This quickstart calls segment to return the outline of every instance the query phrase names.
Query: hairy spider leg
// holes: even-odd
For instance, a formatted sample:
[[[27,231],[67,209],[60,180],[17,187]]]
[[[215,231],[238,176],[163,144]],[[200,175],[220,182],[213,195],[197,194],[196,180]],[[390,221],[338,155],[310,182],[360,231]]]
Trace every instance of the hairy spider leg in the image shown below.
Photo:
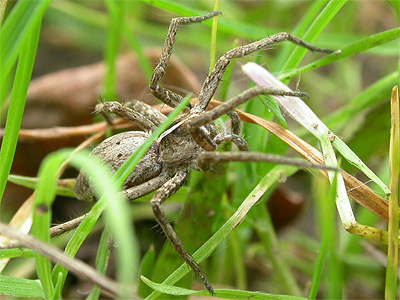
[[[145,118],[152,121],[158,128],[167,118],[164,114],[145,103],[137,100],[132,100],[124,103],[124,106],[128,107],[141,115]]]
[[[307,161],[307,160],[296,158],[285,157],[277,155],[263,153],[257,152],[201,152],[198,157],[197,160],[199,167],[203,170],[207,170],[210,163],[235,162],[268,162],[278,164],[287,165],[291,165],[299,167],[308,168],[314,168],[324,170],[334,171],[338,172],[340,169],[333,167],[327,166],[323,164],[314,164]]]
[[[127,189],[122,191],[123,196],[130,201],[132,201],[140,198],[151,193],[160,188],[163,184],[167,182],[169,178],[165,173],[166,172],[162,172],[161,174],[141,184]]]
[[[164,212],[162,208],[162,203],[175,193],[184,183],[188,176],[187,172],[179,171],[157,191],[153,198],[150,202],[153,209],[154,214],[160,226],[172,244],[175,249],[181,257],[193,270],[200,278],[207,289],[214,296],[214,291],[210,283],[209,283],[201,269],[189,253],[185,250],[182,242],[167,219]]]
[[[216,11],[207,14],[203,16],[187,17],[180,17],[172,19],[162,51],[159,63],[157,65],[154,70],[152,78],[150,84],[150,90],[152,94],[163,102],[171,107],[175,107],[182,101],[183,97],[170,90],[163,87],[159,83],[165,75],[169,60],[172,53],[172,49],[175,42],[177,38],[177,33],[180,25],[187,25],[201,22],[208,19],[212,18],[222,13]],[[187,111],[191,108],[190,104],[186,110]]]
[[[205,111],[217,88],[228,66],[233,58],[240,58],[263,49],[265,49],[272,45],[285,41],[289,41],[295,44],[315,52],[332,53],[332,50],[325,49],[316,47],[309,43],[293,35],[283,32],[249,44],[235,48],[231,50],[219,58],[213,69],[207,77],[202,86],[199,97],[199,107],[204,111]]]
[[[233,134],[229,134],[221,133],[222,134],[218,134],[214,139],[213,142],[218,146],[223,143],[229,141],[233,143],[237,146],[240,151],[249,151],[249,147],[247,143],[244,139],[244,138],[238,135]]]
[[[133,123],[138,125],[143,131],[150,132],[155,131],[158,127],[158,122],[155,122],[150,118],[131,108],[126,105],[122,104],[118,102],[105,102],[107,103],[97,104],[95,110],[98,112],[102,111],[103,112],[112,113],[121,118],[125,120]]]

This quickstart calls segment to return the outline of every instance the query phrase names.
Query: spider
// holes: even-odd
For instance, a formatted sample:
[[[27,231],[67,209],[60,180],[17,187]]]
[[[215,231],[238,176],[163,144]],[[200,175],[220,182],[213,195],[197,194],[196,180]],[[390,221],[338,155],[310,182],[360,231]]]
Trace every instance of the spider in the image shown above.
[[[332,51],[316,47],[292,35],[285,33],[279,33],[261,40],[235,48],[222,56],[206,79],[200,91],[197,104],[193,106],[189,104],[168,129],[159,137],[124,183],[124,194],[127,199],[133,200],[157,190],[150,203],[157,221],[167,237],[181,257],[194,271],[198,275],[209,292],[214,295],[214,290],[198,265],[186,250],[164,213],[161,204],[182,187],[186,180],[190,169],[205,171],[209,168],[211,163],[227,161],[265,161],[331,169],[325,166],[313,165],[287,158],[273,156],[249,151],[247,143],[241,135],[241,121],[234,109],[254,97],[261,94],[281,96],[291,96],[306,97],[307,94],[300,92],[287,92],[275,89],[269,89],[256,86],[249,89],[210,111],[206,110],[230,61],[234,58],[240,58],[280,42],[288,41],[313,51],[329,53]],[[114,171],[118,170],[135,151],[166,118],[163,114],[148,105],[138,101],[133,101],[123,104],[116,102],[110,102],[97,105],[95,111],[105,113],[110,113],[136,124],[144,131],[123,132],[110,137],[94,148],[91,155],[96,155],[111,166]],[[182,101],[183,97],[159,84],[165,74],[180,25],[198,23],[216,16],[221,12],[212,12],[203,16],[187,17],[179,17],[172,19],[159,62],[155,68],[150,85],[150,90],[154,96],[170,107],[175,107]],[[90,184],[90,180],[81,172],[76,180],[75,193],[78,199],[87,200],[94,200],[95,194]],[[220,133],[213,121],[225,114],[231,118],[231,133]],[[217,147],[228,140],[236,145],[240,152],[216,152]]]

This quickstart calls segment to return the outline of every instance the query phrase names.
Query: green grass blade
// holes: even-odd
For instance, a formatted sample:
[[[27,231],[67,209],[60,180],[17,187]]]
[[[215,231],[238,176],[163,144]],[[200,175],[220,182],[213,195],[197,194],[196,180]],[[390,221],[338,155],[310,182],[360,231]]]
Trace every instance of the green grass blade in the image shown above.
[[[334,112],[325,118],[324,117],[323,121],[329,128],[334,129],[339,127],[338,131],[349,123],[353,119],[359,114],[370,108],[375,105],[379,104],[386,100],[389,95],[388,91],[397,83],[398,79],[398,72],[393,72],[380,79],[364,90],[358,95],[351,100],[351,102],[346,105],[342,108]],[[302,132],[299,136],[301,136],[305,133]],[[299,133],[298,131],[295,133]]]
[[[211,34],[210,52],[209,71],[210,73],[214,67],[216,60],[216,50],[217,38],[218,20],[218,16],[215,16],[213,19]],[[219,0],[215,0],[214,3],[214,7],[213,11],[218,11],[219,9],[219,5],[220,1]]]
[[[88,152],[75,154],[71,158],[71,165],[77,168],[83,167],[87,175],[93,179],[93,185],[97,193],[102,196],[99,201],[103,208],[107,207],[105,215],[108,223],[113,225],[113,235],[115,239],[120,245],[117,249],[117,276],[120,282],[126,286],[130,286],[134,280],[135,268],[138,258],[136,244],[132,227],[130,226],[131,222],[128,212],[128,204],[122,200],[118,190],[118,186],[106,166],[95,157],[88,157]],[[33,223],[33,231],[34,235],[48,242],[50,239],[49,235],[50,219],[50,206],[55,196],[55,189],[57,181],[57,176],[59,169],[66,160],[70,158],[73,150],[63,150],[50,154],[44,161],[40,169],[40,179],[35,200],[35,211]],[[42,284],[50,284],[46,281],[57,282],[57,288],[55,291],[55,298],[61,297],[60,282],[51,279],[50,267],[48,273],[49,278],[45,278],[45,282],[41,277]],[[56,278],[62,278],[63,273],[57,273]],[[45,207],[47,207],[47,214]]]
[[[141,276],[150,277],[155,267],[155,259],[156,253],[152,246],[144,255],[141,261],[140,269],[139,270],[139,275]],[[138,286],[138,296],[142,297],[143,298],[147,297],[152,291],[152,289],[147,286],[143,281],[139,279]]]
[[[28,249],[25,249],[13,248],[11,249],[4,249],[0,250],[0,259],[6,259],[20,257],[33,257],[34,255],[33,251]]]
[[[30,30],[26,31],[27,35],[24,36],[25,40],[21,44],[23,48],[20,53],[18,66],[16,72],[14,83],[12,90],[10,106],[8,113],[6,126],[0,152],[0,202],[3,195],[8,176],[10,171],[18,139],[19,129],[20,129],[26,100],[27,92],[31,77],[36,54],[37,46],[39,38],[41,23],[39,18],[36,23],[32,24]],[[3,30],[10,27],[4,27],[0,30]],[[2,37],[0,37],[0,45],[2,45],[1,41]],[[1,68],[2,72],[6,70]],[[3,55],[2,58],[0,62],[3,61]]]
[[[31,189],[35,189],[38,183],[39,179],[35,177],[30,177],[10,174],[8,177],[8,182],[9,182]],[[63,179],[61,184],[58,185],[56,189],[56,194],[62,196],[75,198],[75,193],[74,195],[73,188],[75,183],[75,179]]]
[[[90,233],[94,226],[97,222],[100,216],[106,207],[106,201],[98,201],[92,208],[86,217],[78,227],[74,233],[74,234],[68,243],[65,249],[65,253],[70,256],[74,257],[85,240]],[[52,279],[56,286],[55,293],[56,298],[60,298],[62,294],[63,287],[69,270],[67,270],[58,265],[53,268],[52,275]]]
[[[261,242],[265,252],[273,267],[273,271],[277,277],[280,284],[285,292],[291,295],[297,296],[302,295],[302,291],[297,283],[295,278],[290,269],[283,259],[280,254],[280,250],[276,233],[272,223],[271,217],[265,204],[261,204],[257,209],[253,211],[254,217],[252,221],[255,230]],[[298,170],[293,168],[291,173],[285,175],[290,176]]]
[[[327,56],[307,65],[296,70],[292,70],[281,74],[276,78],[283,80],[286,80],[294,76],[298,75],[307,71],[321,67],[339,60],[368,50],[400,38],[400,28],[396,28],[394,29],[388,30],[368,37],[349,45],[344,48],[340,50],[340,53],[333,53]]]
[[[193,258],[199,263],[209,256],[214,250],[229,234],[229,233],[241,223],[250,209],[272,185],[276,183],[282,175],[290,173],[295,168],[288,166],[277,166],[264,176],[264,177],[243,202],[235,213],[216,233],[193,254]],[[162,284],[173,284],[175,283],[190,271],[186,264],[182,264],[179,268],[166,279]],[[160,292],[153,292],[147,299],[149,300],[158,298],[161,294]]]
[[[20,298],[39,298],[44,299],[44,294],[39,282],[36,280],[31,280],[11,277],[0,275],[0,295],[9,296]]]
[[[4,101],[6,100],[6,96],[2,94],[5,86],[5,80],[16,60],[21,48],[25,47],[23,44],[29,34],[30,34],[32,26],[38,22],[47,8],[51,0],[42,0],[38,1],[18,1],[10,14],[4,23],[0,30],[0,71],[1,69],[0,78],[0,89],[1,99],[0,107],[4,106]]]
[[[124,22],[124,14],[125,6],[124,1],[118,1],[106,0],[105,2],[108,8],[109,12],[109,20],[107,32],[107,40],[105,50],[105,59],[107,68],[104,80],[104,98],[108,101],[115,100],[117,95],[116,89],[117,89],[116,67],[116,63],[120,41],[121,34]]]
[[[386,195],[390,195],[390,191],[389,189],[379,177],[370,169],[368,167],[354,152],[344,141],[339,138],[336,137],[332,142],[332,144],[339,152],[348,162],[356,167],[360,170],[378,185],[383,191]]]
[[[242,291],[240,290],[218,289],[214,291],[216,292],[215,296],[219,299],[237,299],[272,300],[304,300],[307,298],[284,295],[274,295],[265,293],[257,292]],[[203,291],[196,291],[179,287],[177,287],[165,284],[158,284],[149,280],[146,277],[142,276],[142,280],[150,287],[156,291],[160,293],[172,295],[177,296],[187,296],[191,295],[202,296],[210,296],[209,292]]]
[[[316,183],[316,197],[318,209],[315,211],[319,212],[319,223],[322,230],[321,231],[322,236],[320,248],[314,270],[310,291],[308,297],[309,300],[316,299],[317,295],[323,275],[323,270],[329,255],[335,251],[334,244],[336,239],[335,236],[335,214],[331,213],[335,210],[335,200],[337,191],[337,182],[338,184],[337,176],[335,176],[329,188],[327,184]],[[329,265],[330,269],[336,266]]]
[[[97,255],[96,260],[96,268],[101,274],[105,274],[106,272],[111,251],[109,244],[111,241],[111,232],[106,228],[103,232],[99,243]],[[98,286],[94,286],[92,291],[86,299],[87,300],[95,300],[99,299],[100,294],[101,290]]]
[[[327,0],[317,0],[319,1],[314,1],[312,5],[299,23],[294,30],[290,33],[298,37],[303,37],[307,30],[311,25],[327,2]],[[273,68],[270,69],[276,71],[282,70],[282,68],[285,63],[289,58],[290,54],[296,46],[291,43],[284,43],[276,58],[274,59]]]
[[[337,13],[348,0],[331,0],[326,6],[323,10],[318,16],[305,34],[302,38],[308,42],[313,43]],[[307,49],[298,46],[291,54],[289,58],[286,61],[282,69],[296,69],[307,52]],[[287,79],[284,83],[288,83]]]
[[[125,22],[123,25],[123,33],[125,38],[129,44],[133,52],[136,53],[140,67],[143,72],[148,83],[150,82],[153,72],[153,68],[151,64],[145,55],[143,50],[138,40],[136,39],[135,34]]]

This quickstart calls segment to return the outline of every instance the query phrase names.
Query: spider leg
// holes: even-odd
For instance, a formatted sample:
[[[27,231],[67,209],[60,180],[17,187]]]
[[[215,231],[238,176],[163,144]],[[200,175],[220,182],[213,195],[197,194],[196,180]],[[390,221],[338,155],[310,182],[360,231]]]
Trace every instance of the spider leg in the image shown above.
[[[177,38],[177,33],[180,25],[187,25],[195,23],[198,23],[216,16],[220,14],[220,12],[212,12],[203,16],[189,17],[180,17],[172,19],[169,28],[166,40],[165,41],[160,60],[154,70],[152,78],[150,84],[150,90],[153,95],[171,107],[175,107],[181,102],[183,98],[179,95],[159,85],[159,83],[162,79],[166,72],[169,60],[172,53],[173,46]]]
[[[123,105],[132,109],[154,123],[157,127],[159,126],[167,119],[166,116],[159,111],[155,109],[149,105],[141,101],[136,100],[132,100],[128,102],[123,103],[125,104]]]
[[[282,96],[286,96],[307,97],[308,95],[302,92],[288,92],[276,89],[268,88],[263,88],[258,86],[254,86],[215,108],[200,115],[191,119],[187,120],[179,129],[183,132],[194,132],[200,127],[208,123],[233,110],[238,106],[246,102],[256,96],[262,94],[269,95]]]
[[[234,58],[240,58],[263,49],[265,49],[272,45],[285,41],[289,41],[293,43],[313,51],[327,53],[332,53],[333,51],[316,47],[303,40],[288,33],[282,32],[258,41],[242,46],[240,46],[231,50],[225,54],[218,60],[213,69],[204,82],[199,97],[199,107],[204,111],[207,107],[217,88],[230,62]]]
[[[231,121],[231,133],[239,136],[241,135],[242,125],[242,123],[238,114],[234,111],[231,111],[226,114],[230,117]]]
[[[155,131],[158,127],[155,122],[151,119],[144,115],[125,105],[118,102],[108,102],[96,105],[95,110],[97,112],[103,112],[112,113],[121,118],[127,121],[137,124],[142,130],[149,131]]]
[[[169,178],[164,174],[163,173],[158,176],[153,178],[148,181],[136,186],[127,189],[122,191],[123,196],[130,201],[132,201],[142,197],[151,193],[159,188],[164,184],[166,183]]]
[[[233,161],[246,162],[268,162],[278,164],[291,165],[299,167],[308,168],[315,168],[324,170],[339,171],[341,170],[334,167],[330,167],[322,164],[314,164],[302,159],[285,157],[281,156],[257,152],[201,152],[198,157],[197,160],[199,167],[203,170],[207,170],[210,163],[216,163]]]
[[[239,149],[241,151],[249,151],[249,147],[247,143],[241,136],[234,134],[218,134],[213,140],[214,142],[217,146],[223,143],[224,142],[230,141],[234,143]]]
[[[187,177],[187,172],[182,171],[178,171],[173,177],[162,186],[154,196],[150,203],[153,209],[154,214],[159,224],[166,235],[171,242],[175,249],[179,254],[184,261],[192,268],[194,272],[198,275],[209,292],[213,295],[214,293],[213,289],[200,268],[188,252],[185,250],[182,242],[177,235],[173,228],[169,222],[166,218],[164,211],[161,206],[163,202],[176,192],[183,184]]]

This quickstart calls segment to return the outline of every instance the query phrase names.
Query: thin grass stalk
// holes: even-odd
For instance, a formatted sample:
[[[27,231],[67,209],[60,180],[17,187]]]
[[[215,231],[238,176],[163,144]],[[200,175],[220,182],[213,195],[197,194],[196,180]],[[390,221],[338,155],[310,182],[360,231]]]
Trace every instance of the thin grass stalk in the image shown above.
[[[120,45],[120,41],[123,25],[121,27],[121,23],[124,24],[125,1],[118,1],[106,0],[105,2],[109,10],[109,20],[107,32],[107,39],[105,51],[105,59],[107,68],[104,80],[104,96],[107,101],[111,101],[111,100],[116,98],[117,94],[116,62]]]
[[[236,287],[243,290],[246,289],[247,284],[246,275],[245,264],[243,258],[242,252],[242,248],[239,241],[239,238],[236,232],[232,232],[229,236],[229,250],[232,254],[233,263],[231,260],[230,266],[233,264],[233,268],[235,272],[235,279]],[[226,193],[225,193],[222,200],[222,205],[229,205]],[[228,211],[225,211],[224,214],[227,220],[229,217],[227,215]]]
[[[329,257],[336,250],[334,249],[335,243],[335,214],[333,213],[335,210],[335,201],[338,183],[338,179],[335,175],[329,188],[325,181],[321,183],[315,184],[316,188],[316,197],[319,215],[319,221],[322,237],[319,251],[313,274],[312,282],[308,298],[310,300],[316,299],[317,295],[323,275],[323,270]],[[334,267],[331,263],[328,267]],[[313,183],[317,183],[315,179]]]
[[[299,68],[292,68],[287,71],[280,74],[280,75],[276,77],[284,82],[286,82],[291,78],[298,75],[310,70],[316,69],[326,65],[342,59],[368,50],[395,40],[399,38],[400,32],[400,28],[395,28],[389,30],[378,33],[357,41],[331,54],[311,63]]]
[[[51,0],[39,0],[37,1],[18,1],[8,16],[0,30],[0,76],[0,105],[2,112],[8,96],[4,92],[6,89],[8,77],[7,76],[11,73],[11,69],[15,64],[17,58],[23,46],[23,44],[35,23],[40,21],[44,12],[47,8]]]
[[[399,233],[399,195],[400,151],[400,131],[399,100],[398,85],[392,89],[391,106],[391,119],[392,121],[389,154],[390,174],[390,186],[391,194],[389,198],[389,221],[388,228],[389,234],[388,249],[385,288],[385,300],[396,299],[397,287],[397,281],[399,262],[399,241],[398,237]]]
[[[254,226],[256,232],[262,243],[264,250],[273,267],[273,271],[279,282],[286,294],[297,296],[302,295],[302,292],[291,271],[281,255],[277,236],[269,213],[265,203],[260,203],[256,210],[252,211],[255,215]],[[294,167],[291,172],[285,175],[290,176],[297,170]]]
[[[311,43],[313,43],[321,33],[347,1],[348,0],[331,0],[325,7],[315,20],[306,33],[304,34],[303,39]],[[307,50],[301,47],[297,47],[291,54],[287,60],[282,68],[283,70],[288,69],[293,69],[297,68],[307,52]],[[286,85],[289,81],[288,79],[283,81]]]
[[[322,9],[326,4],[327,0],[318,0],[313,3],[306,13],[302,19],[297,25],[296,28],[290,33],[300,38],[302,38],[305,33],[312,23],[317,17]],[[273,68],[270,70],[279,71],[283,69],[282,68],[286,61],[289,57],[291,52],[295,47],[295,45],[291,43],[284,43],[276,58],[274,60]]]
[[[99,244],[98,249],[96,260],[96,268],[101,274],[105,274],[106,272],[111,251],[110,247],[111,237],[111,231],[107,228],[105,228],[102,233]],[[92,291],[86,299],[87,300],[95,300],[99,299],[100,294],[101,290],[99,286],[95,285]]]
[[[215,16],[213,19],[211,34],[210,53],[210,59],[209,72],[211,72],[214,67],[216,59],[216,48],[217,38],[218,20],[218,16]],[[219,9],[219,5],[220,1],[219,0],[215,0],[214,3],[214,7],[213,11],[218,11]]]
[[[2,26],[4,16],[4,14],[7,4],[7,0],[3,0],[1,1],[0,2],[0,29]]]
[[[115,179],[112,179],[108,169],[100,162],[98,158],[92,157],[88,158],[89,152],[74,154],[71,160],[71,165],[77,168],[83,167],[83,169],[88,176],[93,179],[93,187],[100,197],[99,203],[106,207],[105,216],[109,224],[113,224],[113,235],[115,239],[120,245],[117,249],[117,278],[124,288],[117,292],[121,296],[126,295],[127,290],[132,284],[134,278],[138,257],[136,243],[134,237],[133,229],[130,225],[131,221],[128,214],[128,204],[121,199]],[[51,215],[50,207],[55,197],[55,190],[58,170],[66,159],[69,159],[72,153],[70,149],[50,154],[44,161],[40,169],[40,179],[37,191],[37,196],[35,200],[35,205],[38,209],[34,211],[33,229],[37,227],[37,231],[42,234],[45,232],[49,235],[50,222],[44,223],[41,219],[47,215]],[[55,282],[56,286],[54,294],[55,298],[60,298],[62,294],[62,281],[63,273],[57,273]],[[90,227],[85,230],[90,232]],[[71,256],[66,251],[67,257]]]
[[[12,91],[10,105],[8,112],[4,135],[1,147],[0,154],[0,201],[1,201],[13,160],[18,140],[18,136],[21,125],[29,85],[35,60],[41,25],[41,18],[35,23],[33,24],[27,35],[21,45],[23,50],[20,52],[19,59]]]

